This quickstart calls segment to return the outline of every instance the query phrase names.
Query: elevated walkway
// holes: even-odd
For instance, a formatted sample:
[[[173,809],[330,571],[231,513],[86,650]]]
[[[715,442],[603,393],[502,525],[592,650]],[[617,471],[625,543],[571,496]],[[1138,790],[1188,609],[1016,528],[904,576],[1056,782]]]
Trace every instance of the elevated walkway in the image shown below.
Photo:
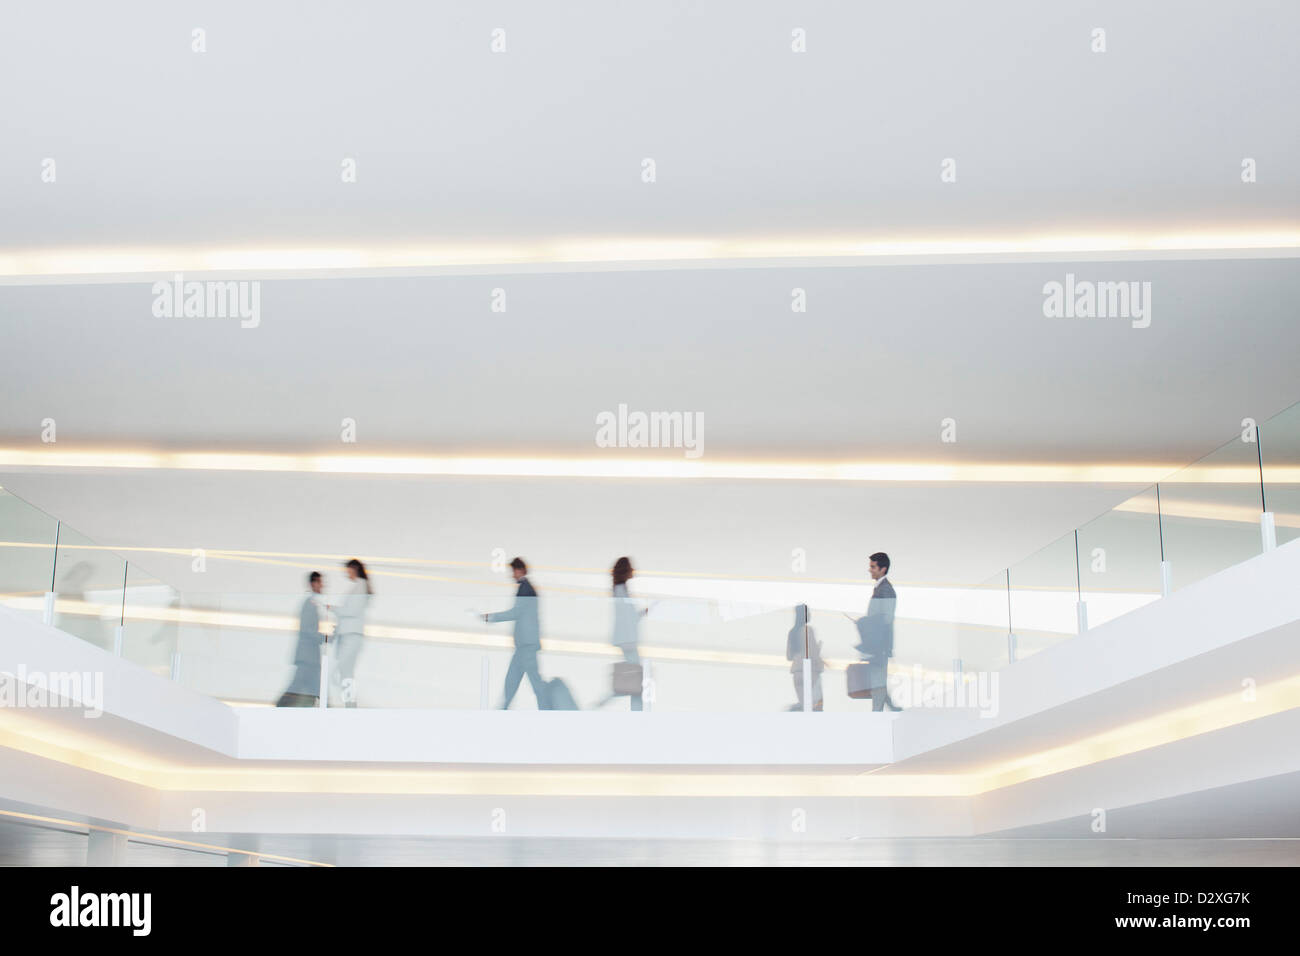
[[[0,607],[0,672],[22,676],[30,702],[40,703],[42,685],[54,689],[45,707],[7,700],[0,710],[0,799],[7,808],[38,808],[160,832],[192,831],[197,813],[209,832],[482,834],[494,812],[511,808],[515,836],[749,836],[836,839],[863,836],[962,836],[1055,825],[1084,838],[1102,815],[1227,787],[1299,787],[1300,764],[1300,544],[1298,540],[1227,569],[988,676],[995,706],[988,711],[921,706],[896,714],[856,713],[678,713],[239,708],[211,699],[20,613]],[[1234,821],[1204,810],[1203,833],[1230,835]]]

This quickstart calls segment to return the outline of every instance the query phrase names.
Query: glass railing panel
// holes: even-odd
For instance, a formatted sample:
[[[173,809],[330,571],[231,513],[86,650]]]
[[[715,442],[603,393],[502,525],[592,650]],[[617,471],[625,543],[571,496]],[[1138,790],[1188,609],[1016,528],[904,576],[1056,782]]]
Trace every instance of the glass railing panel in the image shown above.
[[[350,690],[336,683],[331,704],[338,705],[340,694],[358,707],[401,708],[477,709],[483,704],[482,689],[485,668],[489,679],[488,691],[500,693],[491,683],[503,677],[510,654],[509,625],[497,625],[493,632],[477,617],[481,610],[496,610],[511,606],[509,595],[433,595],[405,596],[380,592],[371,597],[364,635],[356,660]],[[328,651],[335,656],[341,647],[335,638]],[[486,702],[491,705],[500,701],[490,695]],[[349,675],[339,674],[338,681],[346,681]]]
[[[638,650],[649,679],[645,708],[663,711],[777,712],[799,708],[805,631],[795,608],[651,596],[638,601],[649,610],[640,623]],[[306,594],[176,594],[146,576],[130,577],[123,654],[159,674],[175,672],[183,686],[234,704],[272,705],[294,684],[298,614]],[[478,613],[510,607],[511,595],[374,595],[367,617],[366,633],[351,676],[351,694],[358,707],[468,709],[499,706],[513,649],[510,623],[482,623]],[[889,681],[929,688],[1007,664],[1006,593],[1002,579],[972,588],[900,586]],[[562,679],[581,710],[628,711],[632,697],[613,694],[612,668],[624,656],[612,642],[614,605],[610,598],[545,592],[541,599],[542,646],[538,665],[543,680]],[[872,702],[847,697],[847,665],[862,659],[856,622],[863,612],[832,608],[811,608],[807,636],[824,710],[868,712]],[[513,703],[515,710],[537,707],[529,680],[523,679]],[[862,587],[864,609],[870,588]]]
[[[667,598],[652,606],[643,626],[643,657],[651,662],[655,711],[742,711],[769,712],[787,709],[794,704],[795,695],[787,653],[790,633],[796,627],[793,609],[746,602]],[[611,668],[607,664],[603,680],[608,688]],[[611,707],[628,706],[616,701]]]
[[[958,680],[970,691],[980,677],[1008,664],[1007,597],[1004,574],[975,585],[912,585],[896,583],[893,653],[888,662],[886,679],[891,701],[902,708],[970,706],[974,698],[956,689]],[[872,587],[864,585],[854,609],[815,607],[809,617],[825,663],[823,682],[826,711],[872,711],[873,700],[849,697],[848,666],[864,660],[858,624],[867,608]]]
[[[175,673],[183,685],[234,704],[272,705],[297,684],[297,656],[300,615],[308,594],[175,592],[150,579],[131,577],[123,654],[159,674]],[[485,633],[468,609],[475,599],[462,595],[409,597],[375,594],[367,612],[366,633],[352,671],[332,686],[335,705],[355,701],[356,706],[394,708],[444,707],[478,708],[484,658],[492,671],[504,674],[510,635]],[[337,643],[328,609],[319,613],[326,655],[336,653]],[[319,674],[315,670],[309,682],[312,694],[319,692]],[[314,598],[324,607],[336,596],[327,592]]]
[[[1006,573],[1002,572],[965,590],[957,610],[957,656],[960,660],[963,673],[968,680],[974,675],[998,670],[1010,663],[1009,628],[1009,606]]]
[[[1076,563],[1075,533],[1070,532],[1009,569],[1010,626],[1014,637],[1015,656],[1018,661],[1061,641],[1077,635],[1078,629],[1077,613],[1079,569]]]
[[[296,621],[288,596],[182,593],[174,604],[176,657],[173,670],[182,686],[233,704],[272,705],[289,685],[292,675]],[[164,630],[160,643],[165,645],[172,634]]]
[[[887,665],[886,686],[895,705],[910,706],[923,689],[951,683],[962,668],[962,635],[973,619],[966,615],[979,612],[970,598],[969,588],[958,585],[912,585],[897,581],[894,612],[893,651]],[[823,682],[826,711],[869,711],[874,707],[871,699],[849,697],[848,666],[866,660],[859,626],[869,605],[872,586],[868,581],[850,606],[812,608],[810,617],[825,663]],[[1005,626],[1000,640],[1005,647]],[[908,685],[900,689],[900,681]]]
[[[1300,404],[1296,404],[1260,425],[1260,450],[1263,463],[1263,476],[1267,509],[1273,514],[1277,544],[1281,545],[1300,537]]]
[[[514,597],[507,593],[410,596],[375,594],[367,611],[365,632],[345,696],[359,707],[470,709],[500,706],[513,647],[511,622],[483,623],[480,613],[509,609]],[[780,710],[792,703],[791,663],[785,656],[792,615],[790,609],[676,598],[650,598],[637,601],[649,611],[641,618],[638,649],[649,678],[648,709],[681,711]],[[156,589],[146,613],[127,617],[127,655],[151,659],[155,672],[166,665],[165,646],[175,646],[179,655],[178,675],[185,687],[234,703],[273,705],[294,681],[298,617],[305,595],[245,594],[185,594],[169,599],[166,589]],[[612,696],[612,669],[624,656],[612,642],[613,601],[606,597],[543,591],[539,602],[543,644],[538,659],[542,680],[562,679],[580,709],[630,709],[631,695]],[[523,678],[512,706],[518,710],[537,707],[530,680]],[[331,666],[340,645],[331,637]],[[333,629],[328,612],[322,616],[327,631]]]
[[[1262,553],[1260,519],[1262,511],[1258,445],[1253,441],[1245,441],[1239,436],[1193,464],[1162,480],[1158,485],[1165,558],[1171,563],[1171,587],[1175,590]]]
[[[788,608],[760,604],[634,593],[625,609],[637,617],[637,655],[647,682],[642,704],[649,709],[667,711],[781,710],[793,701],[789,662],[785,655],[794,613]],[[580,709],[629,710],[633,702],[630,695],[613,695],[612,677],[615,663],[624,661],[623,651],[613,643],[616,602],[610,597],[545,589],[540,600],[542,647],[539,663],[543,680],[562,679]],[[488,682],[490,706],[500,706],[511,651],[511,624],[477,624],[476,647],[505,648],[491,657]],[[526,680],[521,685],[513,707],[536,707],[535,699]],[[507,597],[486,610],[507,608],[513,599]]]
[[[1082,597],[1086,605],[1087,625],[1091,629],[1158,598],[1161,592],[1160,552],[1160,530],[1156,489],[1152,486],[1077,529]]]
[[[823,707],[825,711],[870,711],[873,703],[868,699],[848,698],[847,667],[864,659],[859,646],[862,640],[857,623],[866,612],[872,589],[869,584],[863,584],[856,599],[847,598],[837,607],[816,606],[809,609],[808,618],[812,635],[809,643],[815,674],[821,661],[820,673]],[[792,671],[788,706],[796,706],[798,697],[793,685],[793,679],[802,680],[802,664],[799,658],[797,670]],[[895,607],[895,648],[897,643],[898,611]],[[794,627],[794,610],[789,613]]]
[[[506,611],[515,603],[510,587],[483,588],[471,593],[408,595],[375,594],[368,609],[365,635],[356,664],[354,678],[357,706],[472,709],[501,706],[503,687],[514,650],[512,621],[485,623],[481,614]],[[543,647],[538,656],[538,673],[545,682],[560,677],[580,707],[592,707],[606,690],[609,668],[619,655],[609,642],[610,606],[608,599],[573,591],[544,589],[537,602]],[[533,709],[538,705],[529,676],[522,677],[512,707]],[[647,626],[643,621],[640,641],[645,645]]]
[[[647,619],[651,643],[661,657],[654,674],[659,693],[655,709],[726,711],[778,711],[790,707],[795,701],[788,651],[792,630],[798,642],[804,633],[792,607],[765,605],[742,601],[710,601],[674,598],[653,607]]]
[[[39,620],[43,612],[45,594],[52,588],[57,520],[3,489],[0,489],[0,602],[10,608]]]
[[[948,689],[958,680],[961,652],[960,642],[963,625],[959,618],[961,601],[954,596],[950,620],[898,616],[895,622],[894,658],[889,663],[887,678],[890,701],[903,709],[922,707],[945,707],[953,705]],[[917,593],[900,587],[898,600],[900,612],[916,613],[907,606]]]
[[[113,651],[116,629],[121,622],[123,590],[127,563],[123,558],[64,524],[60,528],[55,558],[54,580],[55,600],[54,626],[104,650]]]
[[[179,648],[180,597],[173,588],[133,564],[128,564],[122,630],[121,654],[124,658],[160,676],[171,675],[173,656]]]

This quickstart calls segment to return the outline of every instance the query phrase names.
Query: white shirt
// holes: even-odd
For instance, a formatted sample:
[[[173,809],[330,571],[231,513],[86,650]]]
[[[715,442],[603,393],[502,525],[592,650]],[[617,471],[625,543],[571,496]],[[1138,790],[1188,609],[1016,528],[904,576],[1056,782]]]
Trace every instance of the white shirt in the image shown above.
[[[350,583],[337,599],[329,602],[336,621],[335,635],[353,634],[362,636],[364,628],[364,617],[370,595],[366,581],[358,578]]]

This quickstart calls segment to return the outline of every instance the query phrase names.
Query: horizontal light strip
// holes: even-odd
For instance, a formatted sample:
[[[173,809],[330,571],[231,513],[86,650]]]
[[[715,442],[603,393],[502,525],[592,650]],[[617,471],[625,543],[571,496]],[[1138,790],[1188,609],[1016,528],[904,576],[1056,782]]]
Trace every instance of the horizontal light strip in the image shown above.
[[[0,467],[90,468],[431,476],[626,479],[678,479],[885,482],[1112,483],[1147,485],[1157,482],[1255,484],[1259,483],[1259,470],[1246,465],[1196,469],[1194,475],[1169,475],[1177,466],[1155,464],[951,463],[840,461],[771,461],[668,458],[570,457],[384,456],[109,450],[29,449],[0,447]],[[1270,482],[1300,483],[1300,465],[1270,469]]]
[[[493,578],[459,577],[393,570],[384,566],[391,564],[432,567],[444,566],[483,569],[487,562],[368,555],[364,553],[321,554],[317,553],[205,549],[205,559],[291,567],[306,571],[321,569],[322,565],[341,564],[354,557],[366,563],[370,577],[421,580],[502,588],[513,591],[517,586],[513,580],[499,573]],[[809,576],[794,578],[786,576],[642,569],[636,572],[642,585],[656,578],[725,585],[734,584],[750,585],[771,584],[805,587],[810,584],[844,585],[860,589],[871,587],[870,579]],[[60,542],[59,551],[105,552],[110,554],[145,553],[172,555],[192,559],[194,549],[172,547],[68,544]],[[574,575],[609,575],[609,568],[568,566],[530,563],[530,571]],[[548,583],[547,590],[577,595],[596,595],[609,598],[609,586],[603,582],[600,587],[573,585],[561,587]],[[697,596],[668,591],[662,588],[641,591],[640,596],[648,599],[666,597],[682,600],[728,600],[715,595]],[[975,590],[977,586],[962,582],[907,579],[906,588],[941,588]],[[48,542],[12,541],[0,540],[0,549],[9,548],[54,551],[53,539]],[[1073,591],[1073,586],[1017,585],[1016,590]],[[1277,525],[1300,526],[1300,515],[1277,514]],[[1144,589],[1116,587],[1107,589],[1107,593],[1150,593]],[[310,562],[277,560],[282,558],[311,558]],[[1141,507],[1131,508],[1118,506],[1113,510],[1144,511]],[[855,601],[853,609],[860,610],[866,599]],[[809,601],[793,600],[788,606]],[[147,586],[136,583],[131,588]],[[827,605],[824,610],[837,609]]]
[[[368,274],[399,270],[413,273],[495,268],[636,267],[710,265],[805,264],[822,260],[831,264],[926,260],[1030,261],[1073,257],[1134,257],[1288,255],[1300,250],[1300,233],[1293,230],[1244,230],[1225,232],[1069,234],[989,237],[929,237],[906,239],[843,236],[693,237],[599,237],[503,242],[426,243],[405,245],[195,248],[159,247],[124,248],[120,246],[22,251],[0,254],[0,280],[85,276],[134,276],[158,278],[168,273],[322,274]]]
[[[36,823],[67,827],[74,829],[108,833],[124,836],[131,840],[164,846],[239,855],[299,865],[332,868],[334,864],[313,861],[264,852],[245,850],[213,844],[202,843],[178,838],[109,827],[86,822],[14,811],[0,810],[0,816],[29,823]]]
[[[891,766],[865,774],[678,774],[615,770],[469,771],[305,768],[199,767],[162,763],[157,755],[141,753],[137,760],[118,749],[113,757],[95,743],[97,737],[60,726],[38,727],[14,709],[0,710],[0,745],[159,790],[287,793],[575,796],[689,796],[712,797],[761,796],[972,796],[1113,759],[1270,716],[1300,707],[1300,674],[1256,687],[1255,700],[1246,702],[1238,692],[1203,701],[1050,748],[972,770],[947,773],[909,774]],[[811,733],[818,718],[791,714],[791,720],[807,720]],[[863,719],[907,719],[905,715],[863,715]],[[22,733],[25,723],[33,732]]]
[[[1161,514],[1164,518],[1175,517],[1249,524],[1258,526],[1262,513],[1258,504],[1233,505],[1202,501],[1177,501],[1164,497],[1158,507],[1154,498],[1138,496],[1116,506],[1112,511],[1152,515]],[[1275,526],[1300,528],[1300,514],[1281,512],[1274,512]]]
[[[1300,674],[1256,687],[1255,700],[1246,700],[1241,690],[1136,721],[1057,747],[1010,760],[982,769],[983,788],[992,790],[1164,745],[1300,707]]]

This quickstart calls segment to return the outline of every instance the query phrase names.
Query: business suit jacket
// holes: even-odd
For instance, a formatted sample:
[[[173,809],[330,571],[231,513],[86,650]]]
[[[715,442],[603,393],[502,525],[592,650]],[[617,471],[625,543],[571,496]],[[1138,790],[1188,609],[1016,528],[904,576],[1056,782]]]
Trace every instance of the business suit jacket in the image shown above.
[[[313,593],[305,598],[300,611],[300,626],[294,661],[296,668],[294,678],[287,692],[317,696],[320,689],[320,653],[322,636],[320,632],[320,615],[317,595]]]
[[[536,592],[526,576],[520,580],[514,605],[508,610],[487,615],[489,622],[514,621],[514,643],[517,648],[540,646],[540,627]]]
[[[867,615],[857,621],[861,642],[858,646],[860,651],[873,660],[883,660],[892,656],[896,602],[896,595],[891,583],[887,579],[880,582],[875,588],[868,606]]]

